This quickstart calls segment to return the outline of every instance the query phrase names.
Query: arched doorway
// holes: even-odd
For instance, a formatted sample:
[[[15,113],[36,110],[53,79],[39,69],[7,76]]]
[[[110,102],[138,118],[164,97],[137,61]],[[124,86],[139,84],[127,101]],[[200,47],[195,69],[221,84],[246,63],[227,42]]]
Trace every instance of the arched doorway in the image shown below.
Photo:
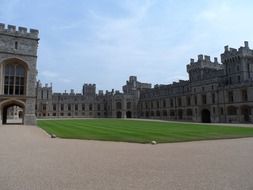
[[[117,118],[121,118],[122,116],[122,114],[119,110],[117,113]]]
[[[10,101],[5,102],[1,105],[1,109],[2,115],[1,114],[2,120],[2,124],[23,124],[24,122],[24,103],[20,101],[12,100]]]
[[[211,120],[210,111],[206,109],[203,109],[201,113],[202,118],[202,122],[205,123],[211,123]]]
[[[127,111],[126,114],[127,119],[128,118],[132,118],[132,114],[131,111]]]

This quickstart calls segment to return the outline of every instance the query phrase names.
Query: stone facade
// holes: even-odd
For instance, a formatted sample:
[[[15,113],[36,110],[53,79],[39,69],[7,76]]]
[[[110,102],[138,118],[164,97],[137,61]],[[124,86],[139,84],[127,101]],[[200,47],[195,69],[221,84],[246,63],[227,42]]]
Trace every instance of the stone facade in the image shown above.
[[[32,125],[36,124],[35,107],[36,98],[35,95],[36,78],[37,72],[36,66],[37,58],[37,50],[39,38],[38,37],[38,30],[30,29],[29,31],[27,28],[21,27],[16,28],[16,26],[0,24],[0,91],[0,118],[3,124],[6,122],[7,116],[7,109],[13,106],[20,106],[23,110],[23,123],[28,125]]]
[[[151,84],[142,83],[138,82],[136,77],[131,76],[129,80],[123,88],[123,93],[113,90],[104,92],[100,90],[96,95],[96,84],[83,84],[83,94],[75,93],[72,89],[70,93],[53,93],[52,86],[48,86],[47,84],[44,86],[38,81],[36,91],[37,96],[36,107],[36,113],[38,118],[48,117],[59,118],[57,117],[96,118],[138,118],[137,108],[140,92],[142,89],[151,88]]]
[[[38,81],[36,92],[37,92],[36,113],[38,118],[48,117],[59,118],[57,117],[119,118],[134,118],[157,119],[186,121],[201,122],[218,122],[249,123],[253,123],[253,51],[249,47],[248,42],[245,42],[244,47],[236,49],[225,46],[225,51],[221,55],[221,64],[216,57],[212,62],[209,56],[199,55],[197,60],[191,59],[187,67],[187,71],[189,74],[189,80],[181,80],[172,84],[164,85],[155,85],[153,89],[150,84],[138,82],[136,77],[132,75],[123,87],[123,92],[115,91],[100,91],[96,94],[96,84],[84,84],[82,94],[76,94],[72,89],[71,93],[52,93],[52,87],[45,86],[44,88]]]

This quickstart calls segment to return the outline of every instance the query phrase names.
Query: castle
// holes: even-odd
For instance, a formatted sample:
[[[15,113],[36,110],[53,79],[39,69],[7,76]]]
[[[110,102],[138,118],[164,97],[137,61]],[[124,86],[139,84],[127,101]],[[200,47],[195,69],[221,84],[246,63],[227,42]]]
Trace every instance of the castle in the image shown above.
[[[182,80],[165,85],[156,85],[152,88],[152,84],[139,82],[136,76],[131,76],[122,88],[122,92],[113,90],[104,92],[100,90],[96,93],[96,84],[84,84],[82,93],[76,93],[72,89],[70,93],[54,93],[51,85],[43,85],[38,81],[36,86],[36,65],[38,38],[38,31],[31,29],[29,33],[26,28],[20,27],[17,32],[15,25],[6,27],[0,23],[0,70],[1,74],[0,81],[0,107],[2,123],[6,123],[7,113],[8,108],[12,106],[18,106],[22,108],[24,113],[19,114],[23,117],[23,123],[28,124],[36,124],[35,114],[37,118],[135,118],[156,119],[199,122],[248,123],[253,123],[253,50],[250,49],[247,41],[242,48],[236,49],[225,46],[224,53],[221,54],[221,64],[216,57],[212,62],[209,56],[199,55],[197,60],[191,59],[187,67],[187,71],[189,75],[189,80]]]

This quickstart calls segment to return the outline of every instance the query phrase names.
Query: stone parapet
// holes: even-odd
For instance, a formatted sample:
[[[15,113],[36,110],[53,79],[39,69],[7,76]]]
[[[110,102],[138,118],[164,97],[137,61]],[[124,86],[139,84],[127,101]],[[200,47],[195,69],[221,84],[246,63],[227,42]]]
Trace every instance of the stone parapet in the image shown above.
[[[25,27],[17,27],[13,25],[6,25],[2,23],[0,23],[0,33],[3,34],[14,36],[22,37],[27,38],[38,39],[39,31],[35,29],[28,29]]]

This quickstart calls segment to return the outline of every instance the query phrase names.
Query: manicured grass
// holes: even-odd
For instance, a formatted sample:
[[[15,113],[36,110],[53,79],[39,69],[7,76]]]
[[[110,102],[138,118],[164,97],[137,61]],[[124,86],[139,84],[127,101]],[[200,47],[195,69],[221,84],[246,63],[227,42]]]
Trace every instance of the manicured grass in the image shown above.
[[[56,134],[57,137],[75,139],[100,140],[130,142],[145,143],[149,143],[154,140],[160,143],[190,141],[200,140],[232,138],[253,137],[253,128],[232,127],[203,125],[191,123],[178,123],[162,122],[150,121],[132,120],[110,119],[82,119],[78,120],[38,120],[38,126],[45,130],[48,134]]]

